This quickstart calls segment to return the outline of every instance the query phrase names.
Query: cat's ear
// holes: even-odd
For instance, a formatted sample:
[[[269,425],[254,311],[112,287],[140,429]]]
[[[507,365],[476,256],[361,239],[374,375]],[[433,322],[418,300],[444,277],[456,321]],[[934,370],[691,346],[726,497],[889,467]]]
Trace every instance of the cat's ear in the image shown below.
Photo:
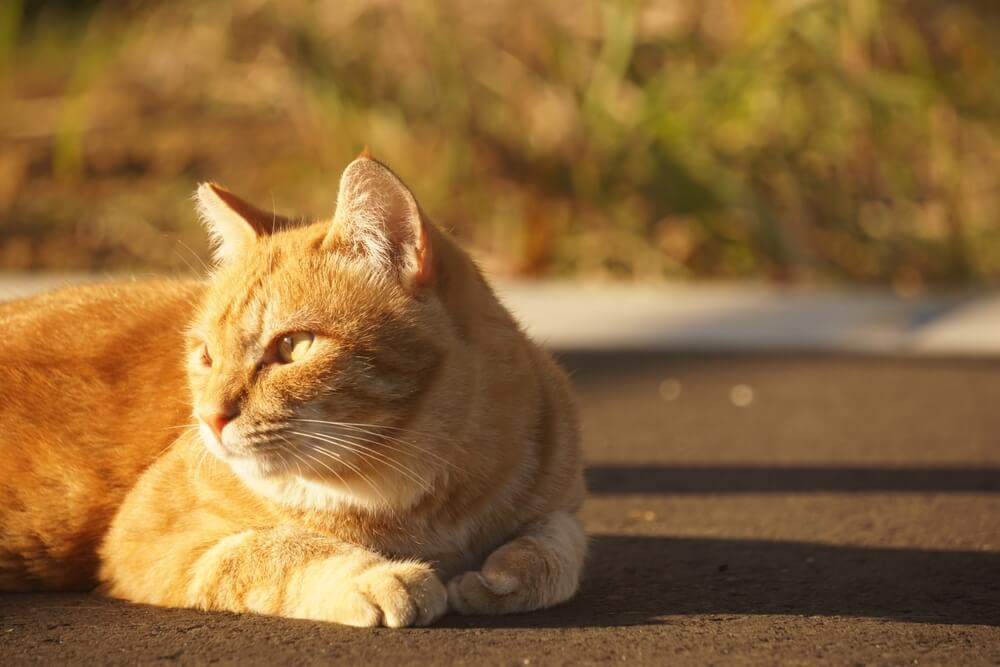
[[[195,197],[199,214],[212,238],[216,261],[222,263],[240,254],[253,244],[257,238],[268,235],[295,224],[292,220],[258,208],[218,185],[213,183],[202,183],[198,188]]]
[[[378,268],[396,273],[405,284],[416,287],[429,285],[433,280],[431,251],[427,227],[414,196],[402,181],[388,167],[372,158],[367,149],[347,167],[341,177],[334,226],[328,238],[335,237],[351,245],[355,250],[369,259]]]

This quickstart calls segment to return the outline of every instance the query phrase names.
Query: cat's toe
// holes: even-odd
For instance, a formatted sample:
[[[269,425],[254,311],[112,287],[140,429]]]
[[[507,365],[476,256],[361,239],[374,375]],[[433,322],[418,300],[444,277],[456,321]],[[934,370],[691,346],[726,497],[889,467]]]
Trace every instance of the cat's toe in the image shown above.
[[[445,613],[447,609],[447,594],[445,588],[431,568],[419,563],[387,563],[371,569],[360,577],[356,583],[357,590],[381,611],[381,624],[393,628],[428,625]]]
[[[429,570],[417,577],[415,581],[406,584],[417,609],[417,616],[414,624],[418,626],[425,626],[429,625],[446,613],[448,608],[448,598],[447,591],[444,585],[433,571]]]
[[[340,601],[339,609],[332,620],[342,624],[354,627],[377,627],[383,624],[383,615],[381,609],[367,596],[359,591],[345,597]]]
[[[506,572],[485,570],[466,572],[455,577],[448,583],[448,601],[452,609],[463,614],[491,614],[504,613],[510,610],[513,594],[518,587],[518,580],[512,575]]]

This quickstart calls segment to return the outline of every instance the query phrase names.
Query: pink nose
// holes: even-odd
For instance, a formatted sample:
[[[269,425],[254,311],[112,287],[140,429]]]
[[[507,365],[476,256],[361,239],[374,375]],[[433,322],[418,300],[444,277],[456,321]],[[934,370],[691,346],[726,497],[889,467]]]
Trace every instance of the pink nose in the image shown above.
[[[198,414],[199,418],[213,430],[217,437],[221,439],[224,427],[239,415],[239,409],[231,404],[204,406],[200,408]]]

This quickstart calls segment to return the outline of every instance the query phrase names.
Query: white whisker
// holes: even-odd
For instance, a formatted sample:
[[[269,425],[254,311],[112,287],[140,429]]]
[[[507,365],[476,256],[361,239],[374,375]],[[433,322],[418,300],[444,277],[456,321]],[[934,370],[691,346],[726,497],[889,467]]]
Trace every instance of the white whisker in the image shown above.
[[[342,458],[339,454],[332,452],[320,446],[310,444],[309,447],[316,451],[323,453],[331,458],[335,458],[340,463],[350,468],[360,476],[368,481],[361,470]],[[346,449],[352,453],[361,455],[361,453],[346,447],[342,444],[323,439],[314,434],[304,433],[292,431],[291,433],[319,440],[326,443]]]
[[[350,486],[338,472],[321,460],[305,452],[301,452],[302,456],[306,457],[322,466],[337,477],[340,482],[351,491]],[[311,470],[316,470],[310,466]]]
[[[386,505],[389,505],[388,501],[379,488],[358,468],[346,460],[339,459],[339,462],[353,471],[375,491]],[[336,471],[332,469],[329,465],[310,455],[303,453],[305,455],[321,464],[336,475]],[[315,437],[314,435],[295,431],[288,431],[292,434],[307,437]],[[326,451],[318,447],[311,445],[306,445],[313,449],[319,451]],[[338,474],[338,478],[343,479]]]
[[[161,430],[168,430],[189,429],[194,429],[198,428],[198,423],[193,423],[191,424],[185,424],[174,426],[166,427]]]
[[[295,450],[294,444],[284,436],[278,433],[277,436],[284,442],[290,446],[283,451],[288,454],[292,455],[295,459],[297,473],[300,478],[304,477],[302,466],[303,461],[299,455]]]
[[[346,466],[356,474],[373,489],[387,507],[390,503],[379,487],[358,467],[342,459],[339,459],[340,463]],[[331,454],[322,447],[314,445],[306,445],[315,452]],[[335,475],[337,473],[333,471]]]
[[[434,452],[412,441],[406,440],[396,437],[372,431],[355,424],[340,424],[340,426],[349,430],[355,431],[383,439],[375,444],[383,444],[385,440],[416,449],[420,452],[434,457],[446,464],[454,466],[454,463]],[[405,452],[412,456],[413,452]],[[365,440],[368,442],[375,442],[370,440]],[[397,449],[396,451],[402,451]]]
[[[414,442],[367,429],[376,425],[309,419],[293,419],[293,421],[323,424],[360,432],[381,439],[377,441],[362,439],[366,442],[386,446],[385,441],[393,442],[416,450],[421,453],[432,457],[444,464],[452,467],[461,472],[461,468],[455,463],[435,452]],[[413,456],[418,456],[414,452],[388,447],[397,451]],[[422,434],[417,430],[397,429],[416,434]],[[383,427],[387,429],[396,427]]]
[[[301,421],[334,425],[341,426],[363,427],[390,430],[404,433],[408,433],[420,436],[439,439],[448,442],[455,442],[455,438],[450,438],[446,436],[418,430],[380,424],[351,422],[334,421],[314,419],[294,419],[294,421]]]
[[[367,452],[369,459],[381,462],[407,477],[412,481],[416,483],[426,492],[432,489],[431,485],[413,470],[406,467],[400,462],[395,461],[389,457],[371,448],[345,438],[338,438],[333,435],[313,433],[312,436],[322,441],[348,448],[355,453],[365,456],[362,452]],[[374,441],[368,441],[374,444],[381,444]]]

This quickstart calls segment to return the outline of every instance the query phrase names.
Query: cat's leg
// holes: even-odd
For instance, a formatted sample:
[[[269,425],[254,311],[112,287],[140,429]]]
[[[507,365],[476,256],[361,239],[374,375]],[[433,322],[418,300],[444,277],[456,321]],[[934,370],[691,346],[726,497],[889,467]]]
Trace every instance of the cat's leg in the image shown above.
[[[368,627],[382,625],[393,627],[430,624],[447,610],[447,592],[432,568],[422,562],[389,560],[372,551],[290,526],[269,529],[247,530],[225,536],[207,545],[201,540],[189,541],[182,535],[174,535],[165,546],[171,551],[157,556],[149,548],[144,555],[117,549],[120,557],[107,559],[102,570],[106,593],[141,603],[241,612],[245,611]],[[137,559],[145,561],[139,569],[134,567]]]
[[[449,605],[454,610],[464,614],[499,614],[528,611],[555,605],[570,599],[577,592],[586,548],[586,539],[578,518],[567,512],[553,512],[521,529],[516,537],[490,554],[479,571],[466,572],[455,577],[448,584]]]

